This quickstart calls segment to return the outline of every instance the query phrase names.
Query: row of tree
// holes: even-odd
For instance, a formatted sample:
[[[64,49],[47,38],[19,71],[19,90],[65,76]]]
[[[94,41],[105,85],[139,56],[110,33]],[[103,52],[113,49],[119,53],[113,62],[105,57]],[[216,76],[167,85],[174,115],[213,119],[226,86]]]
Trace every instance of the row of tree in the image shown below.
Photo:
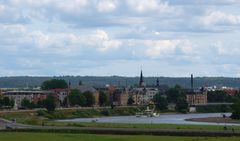
[[[7,98],[9,97],[0,97],[0,107],[13,107],[14,105],[14,100],[12,99]]]
[[[75,89],[71,90],[70,95],[68,97],[67,96],[64,103],[68,102],[66,100],[69,100],[69,104],[72,106],[84,106],[89,107],[94,105],[95,103],[95,98],[93,94],[91,92],[87,91],[83,93],[81,93],[78,89]]]

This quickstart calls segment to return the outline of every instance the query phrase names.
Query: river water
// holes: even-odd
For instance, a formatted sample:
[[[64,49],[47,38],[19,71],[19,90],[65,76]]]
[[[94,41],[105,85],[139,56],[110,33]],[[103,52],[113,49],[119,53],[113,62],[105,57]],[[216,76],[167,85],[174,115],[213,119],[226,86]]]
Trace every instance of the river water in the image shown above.
[[[59,120],[57,121],[66,122],[90,122],[94,121],[102,123],[127,123],[132,124],[130,123],[153,124],[183,124],[202,125],[225,125],[225,123],[217,123],[201,122],[187,121],[184,119],[197,118],[218,117],[222,117],[222,115],[223,113],[202,113],[200,114],[163,114],[158,117],[145,117],[127,116],[116,116],[108,117],[90,118],[79,118],[73,119]],[[226,125],[240,125],[240,124],[226,123]],[[224,113],[226,116],[230,116],[232,114],[230,113]]]

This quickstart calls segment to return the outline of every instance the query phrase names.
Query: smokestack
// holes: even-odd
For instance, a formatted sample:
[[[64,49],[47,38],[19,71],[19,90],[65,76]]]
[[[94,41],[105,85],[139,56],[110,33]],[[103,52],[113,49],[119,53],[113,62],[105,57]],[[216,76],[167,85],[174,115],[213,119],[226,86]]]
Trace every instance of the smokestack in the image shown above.
[[[193,92],[193,74],[191,74],[191,89]]]

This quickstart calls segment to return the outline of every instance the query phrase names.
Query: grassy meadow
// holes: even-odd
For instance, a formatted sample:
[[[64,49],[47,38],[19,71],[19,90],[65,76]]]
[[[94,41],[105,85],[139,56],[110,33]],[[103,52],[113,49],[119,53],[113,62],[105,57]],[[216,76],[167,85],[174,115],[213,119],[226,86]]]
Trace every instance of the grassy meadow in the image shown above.
[[[23,132],[15,133],[1,132],[0,135],[0,141],[151,141],[164,141],[168,140],[175,141],[239,141],[240,137],[187,137],[167,136],[149,136],[141,135],[137,136],[121,135],[105,135],[75,134],[69,134],[63,133],[65,134],[59,133],[21,133]]]

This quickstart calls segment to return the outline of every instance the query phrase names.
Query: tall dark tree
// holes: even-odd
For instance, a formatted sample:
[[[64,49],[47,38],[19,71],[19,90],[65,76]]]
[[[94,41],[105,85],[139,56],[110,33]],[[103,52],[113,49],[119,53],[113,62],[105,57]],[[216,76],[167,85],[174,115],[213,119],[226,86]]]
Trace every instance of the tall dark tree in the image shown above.
[[[159,93],[155,95],[153,99],[154,102],[157,109],[160,110],[164,110],[168,109],[168,103],[166,98],[162,97],[163,96]]]
[[[233,119],[240,119],[240,100],[238,100],[232,105],[232,109],[233,111],[231,117]]]
[[[56,105],[56,98],[53,96],[55,95],[49,94],[45,100],[43,102],[44,107],[50,112],[51,112],[55,111]]]
[[[182,88],[180,87],[182,86],[177,85],[173,88],[171,88],[166,92],[167,96],[167,101],[170,103],[176,103],[179,98],[187,96],[186,95],[186,91]]]
[[[79,98],[80,92],[78,89],[74,89],[72,90],[71,91],[69,97],[69,101],[71,106],[79,105],[78,96]]]
[[[181,97],[182,98],[177,99],[176,106],[175,105],[175,110],[182,113],[186,113],[188,110],[188,104],[185,98]]]
[[[21,102],[22,109],[23,108],[30,108],[31,106],[31,102],[26,98],[24,98]]]
[[[86,100],[86,106],[90,106],[89,107],[94,105],[95,103],[95,98],[93,94],[94,93],[92,93],[89,91],[85,92],[82,94],[85,96]]]
[[[71,91],[69,97],[69,101],[71,106],[77,106],[75,105],[84,106],[86,105],[86,99],[84,95],[82,94],[81,93],[78,89],[74,89],[72,90]]]
[[[99,105],[102,106],[107,105],[108,101],[108,97],[107,94],[102,91],[100,91],[99,94]]]
[[[8,97],[3,97],[2,102],[3,105],[6,106],[12,106],[11,101]]]
[[[132,96],[128,98],[127,104],[129,105],[133,105],[134,101],[135,102]]]
[[[62,89],[68,88],[68,86],[65,80],[59,79],[51,79],[53,80],[48,80],[43,82],[41,86],[42,89],[45,90],[53,89],[60,88],[64,88]]]

